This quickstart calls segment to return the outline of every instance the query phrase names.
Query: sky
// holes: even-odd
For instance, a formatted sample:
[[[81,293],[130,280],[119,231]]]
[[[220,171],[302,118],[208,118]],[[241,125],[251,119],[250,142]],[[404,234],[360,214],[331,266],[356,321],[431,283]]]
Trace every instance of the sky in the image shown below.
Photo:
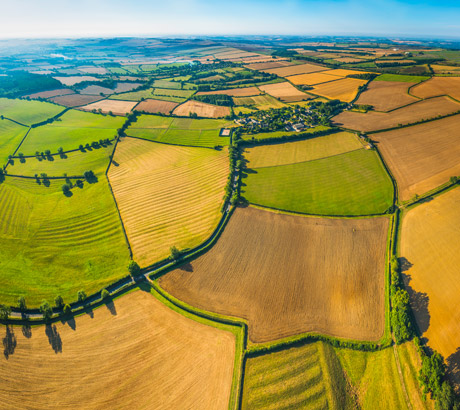
[[[460,38],[460,0],[259,0],[107,0],[0,0],[0,38],[38,38],[61,37],[202,35],[242,34],[246,35],[358,35],[416,37]]]

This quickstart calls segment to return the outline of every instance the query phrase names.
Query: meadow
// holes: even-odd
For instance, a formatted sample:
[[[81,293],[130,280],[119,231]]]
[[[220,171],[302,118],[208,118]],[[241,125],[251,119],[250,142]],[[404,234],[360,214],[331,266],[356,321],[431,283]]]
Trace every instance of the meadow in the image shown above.
[[[8,156],[13,154],[19,144],[26,134],[28,130],[28,128],[17,124],[11,121],[5,119],[0,121],[0,155],[1,165],[4,165],[8,159]]]
[[[46,120],[55,116],[64,110],[64,108],[55,104],[45,102],[14,99],[0,98],[0,115],[12,120],[16,121],[24,125],[29,126]]]

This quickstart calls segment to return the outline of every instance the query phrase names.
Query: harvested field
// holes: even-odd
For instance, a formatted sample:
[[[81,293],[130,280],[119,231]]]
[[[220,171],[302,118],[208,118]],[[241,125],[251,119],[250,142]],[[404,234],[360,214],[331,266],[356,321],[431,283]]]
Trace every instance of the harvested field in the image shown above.
[[[460,75],[460,67],[454,66],[442,65],[432,64],[430,65],[433,70],[435,74],[452,74],[457,76]]]
[[[340,410],[351,409],[352,398],[347,394],[347,383],[339,361],[331,346],[323,342],[316,342],[257,357],[249,358],[246,363],[243,392],[242,409],[261,409],[274,408],[275,402],[277,408],[293,410],[300,409],[335,409]]]
[[[256,96],[250,97],[233,97],[233,100],[236,106],[242,105],[255,107],[259,110],[266,110],[272,108],[281,108],[287,105],[267,94],[263,95]]]
[[[290,61],[271,61],[273,62],[252,63],[245,66],[248,68],[254,70],[259,70],[259,71],[267,69],[277,68],[295,65],[296,64]]]
[[[114,93],[114,90],[110,89],[111,88],[104,87],[97,85],[88,85],[80,90],[81,94],[94,95],[98,95],[96,96],[102,95],[106,95],[106,96]]]
[[[341,77],[339,77],[327,74],[329,72],[329,71],[309,74],[303,74],[287,77],[288,80],[294,84],[299,85],[304,85],[302,84],[310,85],[314,85],[327,82],[336,81]]]
[[[358,91],[358,87],[366,83],[366,81],[357,79],[349,78],[344,78],[337,81],[322,84],[314,86],[311,92],[318,95],[323,96],[330,99],[339,99],[346,102],[351,102],[355,98]]]
[[[35,327],[27,329],[33,336],[24,336],[24,327],[9,327],[9,334],[17,343],[14,351],[0,361],[0,370],[3,374],[1,396],[3,409],[68,409],[73,408],[104,409],[114,404],[120,409],[228,409],[235,353],[235,338],[233,334],[189,319],[167,307],[148,292],[136,291],[114,301],[94,311],[94,317],[86,315],[56,325]]]
[[[247,87],[231,89],[212,91],[203,92],[199,92],[195,95],[218,95],[222,94],[232,96],[240,97],[249,96],[253,96],[261,94],[260,90],[256,87],[252,86],[254,87]]]
[[[147,99],[137,104],[136,111],[151,113],[155,113],[170,114],[179,104],[177,103],[166,101],[151,99]]]
[[[364,60],[359,58],[347,57],[337,57],[339,58],[335,58],[335,61],[342,63],[352,63],[366,61]]]
[[[95,102],[85,106],[79,108],[82,110],[87,111],[97,110],[96,111],[100,110],[104,113],[108,113],[112,112],[113,114],[120,115],[124,115],[130,112],[138,103],[134,101],[112,100],[106,99],[101,101]]]
[[[402,224],[400,254],[403,259],[403,275],[410,297],[415,318],[422,337],[428,339],[428,345],[442,354],[447,360],[451,374],[457,383],[460,383],[458,371],[459,362],[458,357],[460,342],[460,287],[458,279],[458,268],[460,264],[460,255],[458,251],[458,243],[460,239],[459,221],[460,190],[457,188],[433,199],[412,209],[403,217]]]
[[[220,211],[224,189],[228,175],[228,160],[226,150],[216,151],[211,149],[182,147],[156,143],[143,140],[127,138],[118,144],[114,159],[118,165],[111,166],[108,174],[134,255],[134,259],[143,267],[169,256],[171,245],[180,249],[191,248],[200,244],[211,235],[221,217]]]
[[[361,74],[372,74],[372,73],[364,71],[353,70],[343,69],[332,69],[327,71],[327,74],[341,77],[345,77],[350,75]]]
[[[63,108],[54,104],[38,101],[32,101],[17,99],[0,98],[0,115],[28,126],[44,121],[55,116],[59,113],[63,111]]]
[[[411,94],[420,98],[428,98],[434,96],[445,95],[449,95],[455,99],[460,100],[460,77],[432,77],[432,78],[422,83],[415,86],[411,89]]]
[[[17,124],[11,121],[5,119],[0,121],[0,167],[2,167],[6,162],[9,156],[13,154],[16,149],[24,136],[27,134],[28,128]]]
[[[103,81],[103,78],[99,78],[91,76],[87,76],[83,75],[82,76],[78,76],[54,77],[53,78],[59,81],[64,85],[68,86],[72,86],[81,82],[88,81],[92,81],[96,82],[97,81]]]
[[[175,108],[172,115],[183,116],[189,117],[191,113],[197,114],[198,117],[213,118],[221,118],[230,115],[230,108],[228,107],[209,104],[193,100],[189,100]]]
[[[389,111],[414,102],[418,101],[418,99],[408,94],[408,88],[415,83],[401,82],[379,81],[372,81],[367,87],[365,91],[361,93],[356,103],[358,104],[371,105],[373,106],[375,110],[382,111]]]
[[[448,181],[451,176],[460,175],[460,164],[458,160],[460,153],[460,136],[458,132],[460,117],[458,115],[406,128],[371,135],[372,139],[378,142],[378,147],[396,180],[399,188],[400,197],[403,201],[408,200],[416,194],[420,195]]]
[[[460,111],[460,105],[448,97],[441,96],[417,102],[413,104],[392,111],[388,113],[380,112],[371,112],[363,113],[348,111],[343,112],[332,118],[333,124],[347,128],[364,132],[368,132],[392,128],[413,123],[424,120],[432,119],[440,116],[444,116]]]
[[[248,207],[237,208],[217,243],[211,250],[194,261],[161,277],[159,283],[167,291],[176,297],[201,309],[244,318],[249,321],[249,336],[252,342],[265,342],[305,332],[316,332],[341,337],[362,340],[378,340],[384,333],[384,264],[388,221],[387,217],[366,219],[321,219],[279,214]],[[323,303],[334,299],[334,303]]]
[[[307,100],[312,98],[311,96],[299,90],[293,86],[288,82],[284,82],[282,83],[278,83],[263,85],[258,88],[263,91],[275,97],[280,99],[285,102],[294,102],[303,100]]]
[[[94,95],[72,94],[68,94],[70,95],[65,95],[61,96],[51,97],[50,100],[57,104],[59,104],[68,107],[73,107],[82,106],[103,99],[103,97]]]
[[[61,89],[57,89],[48,91],[44,91],[32,94],[25,96],[31,98],[31,99],[44,98],[44,99],[57,96],[65,95],[74,94],[74,91],[70,89],[63,88]]]
[[[299,74],[303,74],[320,71],[328,70],[328,68],[326,67],[314,64],[307,63],[305,64],[293,65],[279,68],[259,70],[269,73],[275,74],[281,77],[285,77]]]

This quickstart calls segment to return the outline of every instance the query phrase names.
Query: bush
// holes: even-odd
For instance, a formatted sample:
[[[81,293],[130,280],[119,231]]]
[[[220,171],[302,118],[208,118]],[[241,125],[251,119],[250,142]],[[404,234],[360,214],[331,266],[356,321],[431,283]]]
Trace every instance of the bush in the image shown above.
[[[140,266],[136,262],[132,260],[129,264],[128,266],[128,270],[131,275],[132,276],[136,276],[140,274],[141,272]]]
[[[51,319],[53,312],[52,308],[46,300],[45,300],[41,303],[40,307],[40,311],[42,314],[43,315],[43,319],[47,322]]]
[[[63,184],[61,188],[63,193],[65,194],[63,195],[69,195],[71,191],[71,187],[70,184],[66,183],[64,184]]]
[[[105,300],[106,299],[110,298],[110,293],[107,289],[103,289],[101,292],[101,299]]]
[[[59,295],[57,296],[56,296],[54,300],[55,302],[55,306],[58,308],[62,308],[64,304],[63,298]]]
[[[25,311],[27,309],[26,302],[24,296],[20,296],[18,299],[18,307],[21,311]]]
[[[81,291],[78,291],[77,296],[78,302],[82,302],[86,300],[87,299],[87,295],[86,294],[83,290],[79,290]]]
[[[66,315],[70,315],[72,311],[72,310],[69,304],[65,304],[63,308],[63,313]]]
[[[173,259],[171,260],[176,261],[180,259],[181,255],[181,251],[178,250],[177,247],[173,246],[170,249],[170,259]]]

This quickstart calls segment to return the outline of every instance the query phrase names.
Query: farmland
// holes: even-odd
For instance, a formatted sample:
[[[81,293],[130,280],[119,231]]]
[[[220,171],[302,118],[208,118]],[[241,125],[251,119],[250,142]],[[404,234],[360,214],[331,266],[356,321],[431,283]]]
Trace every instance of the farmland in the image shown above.
[[[349,129],[358,130],[362,132],[369,132],[397,127],[401,125],[405,125],[452,114],[460,111],[460,105],[447,97],[441,96],[435,98],[419,101],[415,103],[392,111],[388,113],[380,112],[372,112],[362,113],[349,111],[343,112],[332,119],[334,124]]]
[[[393,189],[391,182],[375,152],[358,147],[359,143],[352,138],[334,134],[331,138],[323,137],[316,139],[292,143],[288,146],[272,145],[263,148],[264,155],[263,164],[278,164],[252,168],[250,161],[244,181],[245,185],[242,190],[242,195],[251,203],[284,210],[322,215],[363,215],[383,213],[392,205]],[[251,159],[251,150],[256,150],[253,156],[257,157],[258,148],[247,148]],[[293,160],[299,162],[288,162]]]
[[[170,247],[175,246],[180,249],[191,248],[198,245],[210,236],[221,216],[220,211],[224,189],[228,174],[228,159],[225,151],[218,151],[207,149],[172,146],[128,138],[118,144],[113,163],[108,174],[134,255],[134,259],[144,267],[170,255]],[[136,202],[131,201],[133,197],[137,198]]]
[[[260,70],[265,72],[275,74],[281,77],[285,77],[299,74],[303,74],[320,71],[327,70],[327,68],[322,66],[317,65],[308,63],[304,64],[292,65],[290,66],[270,69],[266,69]]]
[[[72,94],[74,94],[74,91],[70,89],[63,88],[61,89],[57,89],[49,91],[45,91],[32,94],[28,95],[27,97],[34,99],[39,98],[44,98],[44,99],[57,96]]]
[[[419,205],[405,214],[402,223],[400,254],[404,261],[403,266],[403,274],[411,299],[413,310],[420,333],[428,341],[428,345],[438,351],[445,357],[453,369],[458,365],[457,353],[460,342],[459,310],[454,308],[459,304],[458,268],[460,261],[457,244],[460,236],[460,232],[458,228],[459,217],[458,208],[460,204],[460,189],[455,189],[444,194],[427,203]]]
[[[85,105],[103,99],[103,97],[94,95],[72,94],[68,94],[70,95],[65,95],[53,97],[49,98],[49,100],[57,104],[67,107],[75,107]]]
[[[11,121],[5,119],[0,121],[0,156],[1,164],[3,165],[7,162],[8,156],[12,154],[18,146],[22,139],[26,134],[28,130],[26,127],[17,124]]]
[[[191,115],[191,114],[195,114],[199,117],[212,118],[221,118],[230,115],[230,111],[229,107],[219,106],[200,102],[198,101],[190,100],[176,107],[173,112],[174,115],[187,117]]]
[[[136,108],[136,111],[151,113],[156,114],[154,113],[170,114],[178,105],[178,103],[171,102],[152,99],[148,99],[139,103]]]
[[[254,342],[265,342],[304,332],[316,332],[353,339],[378,340],[383,336],[384,324],[384,262],[388,218],[354,219],[322,219],[278,214],[249,207],[237,209],[216,245],[208,252],[189,264],[162,277],[159,282],[166,291],[192,305],[207,310],[231,316],[243,317],[249,321],[249,337]],[[333,297],[338,303],[325,306],[324,301]]]
[[[331,99],[339,99],[342,101],[349,102],[353,100],[356,96],[358,91],[358,87],[366,83],[367,81],[350,78],[344,78],[336,81],[320,84],[313,87],[311,93],[315,94]]]
[[[271,132],[265,132],[254,134],[242,134],[241,137],[243,140],[250,141],[255,141],[263,139],[278,138],[284,136],[297,136],[300,134],[295,131],[288,132],[286,131],[275,131]],[[302,132],[303,136],[317,132],[330,130],[330,127],[320,125],[315,127],[307,129],[307,130]]]
[[[43,299],[53,300],[59,294],[67,301],[75,300],[78,289],[83,289],[89,294],[98,290],[124,275],[128,260],[128,251],[113,200],[106,182],[102,177],[97,183],[89,184],[85,182],[83,188],[73,188],[71,196],[64,196],[61,190],[62,181],[51,180],[50,185],[39,184],[33,179],[23,179],[8,177],[0,186],[0,207],[2,215],[9,215],[0,222],[1,264],[2,274],[0,278],[0,301],[13,304],[19,295],[25,295],[29,306],[38,306]]]
[[[217,95],[221,94],[238,97],[244,97],[257,95],[261,94],[260,90],[256,87],[243,87],[241,88],[230,89],[224,90],[213,91],[203,92],[198,92],[197,95]]]
[[[280,99],[285,102],[292,102],[310,99],[312,97],[307,94],[300,91],[293,86],[288,82],[278,83],[263,85],[258,88],[263,91],[275,97]]]
[[[443,95],[448,95],[460,101],[460,78],[456,77],[434,77],[413,87],[410,93],[417,97],[422,98],[426,98]]]
[[[286,105],[268,94],[263,95],[250,97],[235,97],[233,98],[235,105],[239,106],[240,105],[248,106],[257,108],[259,110],[266,110],[272,108],[280,108]]]
[[[4,375],[0,397],[4,408],[60,409],[84,407],[88,409],[98,409],[106,407],[116,402],[118,408],[173,408],[177,409],[198,408],[228,409],[235,348],[235,336],[231,333],[187,318],[166,306],[148,292],[136,291],[112,302],[94,312],[94,317],[87,315],[53,325],[36,327],[30,330],[32,337],[25,337],[19,326],[9,328],[16,338],[17,347],[12,355],[0,361],[0,369]],[[155,374],[154,384],[151,375]]]
[[[329,71],[324,71],[326,72],[322,72],[307,74],[301,74],[293,76],[287,77],[288,80],[294,84],[298,85],[303,84],[310,85],[314,85],[327,82],[336,81],[340,79],[340,77],[329,75]]]
[[[102,79],[98,79],[97,77],[89,76],[70,76],[66,77],[54,77],[55,79],[59,81],[64,85],[68,86],[72,86],[81,82],[88,81],[102,81]]]
[[[137,102],[117,100],[110,100],[106,99],[101,101],[95,102],[84,106],[79,109],[86,111],[94,111],[92,110],[100,111],[104,113],[112,113],[118,115],[124,115],[128,113],[133,109]]]
[[[460,153],[460,137],[458,133],[458,126],[459,116],[450,117],[406,128],[371,135],[372,139],[376,141],[381,152],[391,171],[397,180],[401,200],[408,200],[416,194],[420,195],[437,187],[447,182],[451,176],[460,175],[460,165],[457,160]]]
[[[0,114],[7,118],[28,126],[41,122],[53,117],[64,110],[63,108],[57,105],[38,101],[29,101],[25,100],[0,98]]]

